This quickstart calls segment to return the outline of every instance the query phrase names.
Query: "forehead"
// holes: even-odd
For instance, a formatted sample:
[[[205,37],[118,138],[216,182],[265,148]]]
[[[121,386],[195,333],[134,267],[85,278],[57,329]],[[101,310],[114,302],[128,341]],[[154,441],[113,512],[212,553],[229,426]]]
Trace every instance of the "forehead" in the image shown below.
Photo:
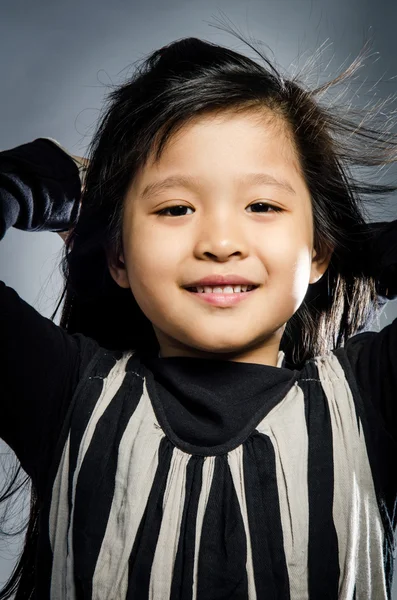
[[[286,121],[268,109],[258,109],[238,113],[230,111],[225,111],[201,115],[182,125],[167,141],[157,161],[154,148],[145,165],[137,174],[131,185],[140,195],[149,183],[154,183],[160,178],[184,173],[203,181],[203,185],[234,180],[249,180],[244,176],[251,172],[263,173],[289,181],[291,186],[298,185],[306,187],[292,133]]]
[[[157,162],[154,157],[154,148],[147,163],[149,167],[159,163],[165,162],[180,150],[187,151],[193,142],[196,145],[205,144],[208,140],[219,145],[223,143],[228,144],[236,151],[242,142],[245,149],[249,145],[259,145],[264,152],[271,147],[277,147],[277,154],[281,154],[285,160],[299,162],[297,150],[294,141],[294,137],[290,126],[284,118],[267,108],[251,109],[243,111],[223,110],[199,115],[180,125],[176,131],[172,133],[165,145]]]

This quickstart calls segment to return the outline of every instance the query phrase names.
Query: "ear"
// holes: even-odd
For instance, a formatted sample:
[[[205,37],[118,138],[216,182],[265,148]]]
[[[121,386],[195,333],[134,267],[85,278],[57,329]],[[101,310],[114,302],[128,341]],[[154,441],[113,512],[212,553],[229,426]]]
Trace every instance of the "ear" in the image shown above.
[[[333,249],[329,248],[325,248],[322,252],[317,252],[314,248],[312,254],[312,260],[310,278],[309,284],[313,284],[318,282],[324,274],[328,267],[332,257]]]
[[[124,258],[122,252],[116,259],[108,258],[108,265],[109,271],[111,275],[114,280],[120,287],[125,288],[130,288],[127,270],[125,264]]]

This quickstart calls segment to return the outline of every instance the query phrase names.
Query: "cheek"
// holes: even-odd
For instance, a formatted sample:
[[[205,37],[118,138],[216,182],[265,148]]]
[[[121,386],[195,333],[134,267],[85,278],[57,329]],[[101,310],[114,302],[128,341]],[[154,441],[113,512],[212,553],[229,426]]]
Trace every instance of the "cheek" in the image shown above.
[[[309,250],[307,248],[303,248],[299,252],[295,263],[293,267],[292,282],[293,282],[292,289],[292,293],[299,306],[306,295],[310,279],[311,265],[311,259]]]
[[[178,266],[179,262],[183,259],[184,251],[181,241],[177,236],[160,236],[154,227],[139,227],[129,233],[130,244],[126,249],[128,256],[128,271],[131,288],[136,299],[140,304],[140,299],[144,300],[147,295],[161,297],[160,283],[177,282]]]
[[[306,294],[310,278],[311,264],[311,251],[306,239],[298,239],[296,235],[290,233],[289,235],[277,235],[272,239],[267,239],[266,247],[263,251],[263,261],[266,267],[269,284],[280,293],[280,298],[284,298],[287,302],[293,298],[294,304],[300,304]]]

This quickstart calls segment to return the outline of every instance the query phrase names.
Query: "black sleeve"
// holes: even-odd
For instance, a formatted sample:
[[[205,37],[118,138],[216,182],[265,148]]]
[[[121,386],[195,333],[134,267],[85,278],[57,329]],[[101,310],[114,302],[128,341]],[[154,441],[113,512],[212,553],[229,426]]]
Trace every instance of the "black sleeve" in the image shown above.
[[[362,396],[370,402],[382,420],[384,428],[397,443],[397,318],[392,323],[379,332],[366,332],[352,337],[347,343],[345,349],[346,355],[353,369],[353,372]]]
[[[78,167],[69,155],[51,140],[40,138],[34,141],[0,153],[0,240],[5,236],[6,230],[12,227],[27,231],[63,231],[68,229],[78,217],[81,186]]]
[[[363,253],[364,259],[369,266],[370,273],[375,275],[377,292],[380,296],[390,300],[397,298],[397,220],[389,222],[370,223],[365,225],[370,237],[369,245]]]
[[[385,428],[397,442],[397,319],[379,332],[366,332],[352,337],[347,343],[345,349],[346,355],[353,369],[354,374],[363,397],[369,400],[383,421]],[[367,252],[367,256],[371,271],[376,277],[376,284],[378,293],[382,300],[397,298],[397,220],[389,222],[368,224],[371,240]]]
[[[44,478],[67,411],[77,384],[86,366],[98,348],[98,343],[80,334],[69,335],[64,330],[42,315],[27,303],[12,289],[0,281],[0,436],[14,450],[24,469],[34,480],[40,481]],[[80,187],[78,170],[71,159],[54,143],[44,140],[37,140],[13,150],[0,153],[0,220],[2,236],[8,227],[13,225],[25,230],[67,229],[77,214],[76,205],[79,201]]]

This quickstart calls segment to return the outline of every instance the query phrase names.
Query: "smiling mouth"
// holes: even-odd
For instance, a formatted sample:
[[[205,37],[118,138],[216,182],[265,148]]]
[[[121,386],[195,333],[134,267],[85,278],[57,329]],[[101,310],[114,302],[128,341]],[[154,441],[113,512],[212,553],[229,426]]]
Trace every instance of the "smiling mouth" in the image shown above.
[[[223,295],[243,293],[249,292],[257,288],[259,286],[251,285],[227,285],[225,286],[203,286],[191,287],[185,288],[191,292],[201,294],[221,294]]]

